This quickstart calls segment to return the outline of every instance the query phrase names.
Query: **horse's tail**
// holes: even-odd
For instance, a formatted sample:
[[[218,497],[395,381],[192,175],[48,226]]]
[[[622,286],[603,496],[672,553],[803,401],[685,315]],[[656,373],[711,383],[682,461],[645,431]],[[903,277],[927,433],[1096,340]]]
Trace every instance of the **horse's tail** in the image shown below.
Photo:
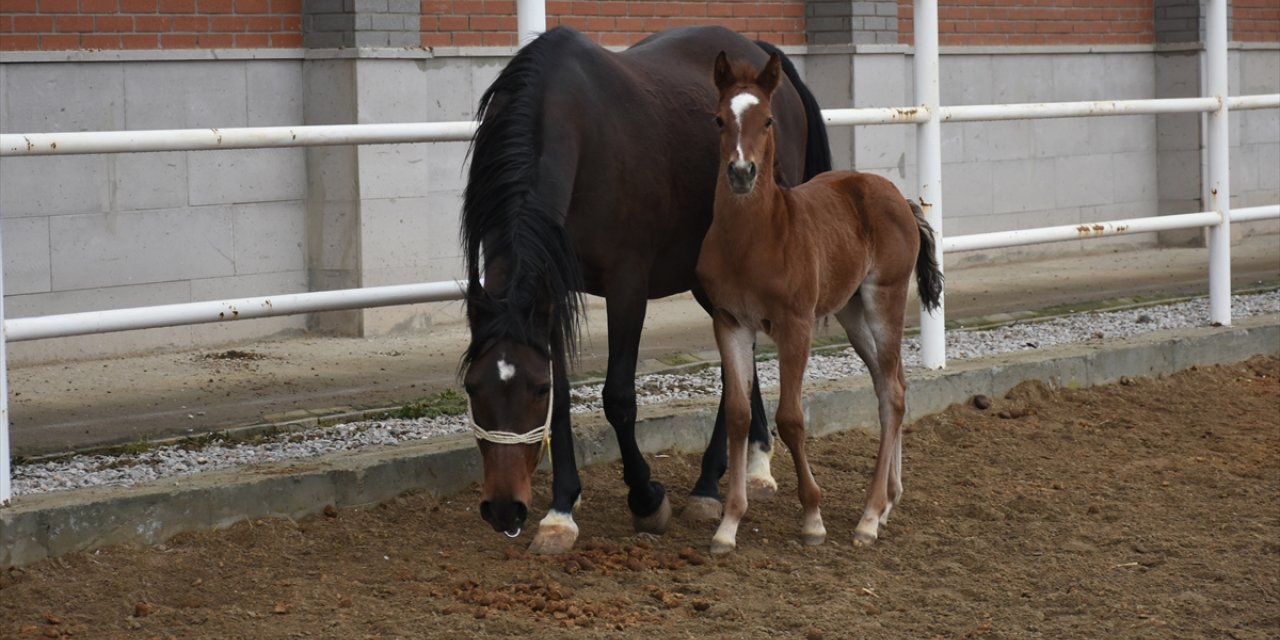
[[[797,91],[802,101],[807,123],[804,181],[807,181],[817,175],[832,169],[832,162],[825,122],[819,105],[816,99],[804,83],[794,65],[784,53],[771,43],[756,40],[757,45],[768,54],[778,53],[785,75]]]
[[[934,230],[926,219],[920,206],[912,200],[907,200],[915,218],[920,238],[920,245],[916,260],[916,272],[918,289],[924,308],[928,311],[934,311],[940,308],[944,278],[936,257]]]

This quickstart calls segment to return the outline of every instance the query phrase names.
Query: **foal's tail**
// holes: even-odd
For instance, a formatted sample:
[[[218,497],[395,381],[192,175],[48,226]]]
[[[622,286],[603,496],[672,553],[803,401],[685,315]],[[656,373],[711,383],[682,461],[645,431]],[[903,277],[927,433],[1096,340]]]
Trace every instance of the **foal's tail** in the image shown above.
[[[941,304],[944,278],[936,257],[934,230],[926,219],[920,206],[912,200],[907,200],[915,218],[920,236],[920,246],[916,260],[916,272],[919,294],[925,309],[931,312],[937,310]]]
[[[799,94],[804,108],[807,124],[803,180],[806,181],[821,173],[832,170],[832,162],[825,122],[819,105],[816,99],[800,77],[798,71],[788,57],[777,47],[767,42],[756,40],[756,44],[768,54],[778,53],[784,73]]]

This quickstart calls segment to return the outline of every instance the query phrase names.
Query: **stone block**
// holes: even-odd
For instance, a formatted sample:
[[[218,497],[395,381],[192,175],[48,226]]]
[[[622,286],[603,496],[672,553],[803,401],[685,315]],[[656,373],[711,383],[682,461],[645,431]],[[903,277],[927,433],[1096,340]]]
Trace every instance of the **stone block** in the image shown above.
[[[1059,157],[1055,159],[1058,179],[1055,188],[1055,200],[1058,207],[1073,207],[1109,203],[1113,202],[1114,186],[1112,180],[1112,173],[1114,169],[1113,156],[1109,154]]]
[[[246,106],[246,61],[159,61],[127,65],[124,74],[124,93],[125,119],[130,129],[170,129],[240,127],[248,125]]]
[[[6,297],[24,294],[48,292],[51,288],[49,217],[19,217],[0,220],[0,236],[3,240],[3,290]]]
[[[295,148],[254,150],[190,152],[188,156],[190,204],[196,205],[275,201],[305,199],[307,190],[306,151]]]
[[[50,234],[60,240],[53,246],[50,260],[55,290],[70,290],[112,286],[122,282],[135,283],[161,282],[230,275],[234,274],[232,223],[232,213],[229,207],[216,206],[186,209],[71,216],[60,216],[50,220]]]

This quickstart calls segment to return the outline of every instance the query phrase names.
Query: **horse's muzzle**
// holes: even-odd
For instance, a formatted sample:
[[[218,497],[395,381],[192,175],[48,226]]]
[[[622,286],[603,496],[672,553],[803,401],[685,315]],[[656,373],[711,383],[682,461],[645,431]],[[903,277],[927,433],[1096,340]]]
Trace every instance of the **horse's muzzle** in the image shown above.
[[[480,516],[493,527],[495,531],[512,535],[512,532],[519,532],[523,527],[528,515],[528,508],[523,502],[507,499],[484,501],[480,502]]]
[[[731,191],[738,195],[746,195],[752,191],[757,173],[756,163],[752,162],[730,162],[726,168],[726,175]]]

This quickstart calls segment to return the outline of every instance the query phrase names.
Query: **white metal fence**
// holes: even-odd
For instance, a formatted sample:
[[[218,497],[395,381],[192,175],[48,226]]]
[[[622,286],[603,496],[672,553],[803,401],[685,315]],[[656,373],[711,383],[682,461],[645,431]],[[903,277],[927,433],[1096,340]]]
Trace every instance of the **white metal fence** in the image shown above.
[[[1227,89],[1227,0],[1209,0],[1206,19],[1205,65],[1202,71],[1206,96],[1195,98],[958,106],[939,105],[937,0],[914,1],[914,106],[890,108],[827,109],[823,112],[828,125],[911,124],[917,125],[917,196],[937,235],[938,258],[947,253],[1175,229],[1210,228],[1209,274],[1210,323],[1230,325],[1230,223],[1280,217],[1280,204],[1230,210],[1228,119],[1229,110],[1280,108],[1280,94],[1229,97]],[[1173,113],[1209,113],[1207,138],[1209,210],[1204,212],[948,237],[941,235],[943,210],[940,124],[945,122]],[[11,496],[6,342],[324,311],[460,299],[462,291],[458,281],[304,293],[3,320],[0,342],[0,507],[9,503]],[[0,134],[0,156],[22,156],[290,147],[329,145],[468,141],[476,130],[473,122],[418,123],[144,131]],[[922,360],[931,369],[945,366],[945,307],[921,317]],[[520,43],[545,29],[545,0],[518,0]],[[3,316],[3,284],[0,278],[0,320]]]

